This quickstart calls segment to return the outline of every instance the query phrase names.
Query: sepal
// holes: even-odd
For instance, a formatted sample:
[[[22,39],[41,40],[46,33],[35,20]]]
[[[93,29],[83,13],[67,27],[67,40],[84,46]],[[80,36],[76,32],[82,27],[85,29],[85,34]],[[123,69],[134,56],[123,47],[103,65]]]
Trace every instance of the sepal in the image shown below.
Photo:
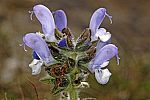
[[[66,36],[64,38],[66,39],[66,43],[68,48],[72,50],[73,48],[74,50],[73,37],[73,36],[69,28],[64,28],[62,31],[62,33]]]
[[[64,78],[56,78],[54,84],[55,85],[53,89],[52,88],[52,93],[55,94],[57,94],[61,92],[67,88],[70,82],[69,81],[67,77],[62,77]]]
[[[55,78],[49,75],[48,75],[44,77],[39,80],[41,82],[45,84],[53,84],[55,82]]]
[[[94,57],[96,52],[96,48],[93,46],[87,50],[84,55],[80,56],[78,61],[78,65],[89,63]]]
[[[67,74],[71,72],[73,69],[75,65],[75,61],[73,59],[69,58],[68,60],[63,63],[59,63],[53,64],[47,67],[45,67],[45,71],[47,71],[50,76],[58,78],[63,77]]]
[[[45,72],[46,70],[48,74],[53,77],[60,78],[58,77],[63,77],[64,75],[61,70],[62,65],[60,64],[62,63],[55,63],[57,64],[53,64],[47,67],[45,67]]]
[[[61,40],[63,37],[63,33],[61,33],[56,27],[55,32],[55,37],[57,40]]]
[[[60,49],[55,46],[51,46],[53,45],[49,46],[49,47],[51,51],[51,53],[54,59],[60,62],[64,62],[67,58],[64,54],[61,53]]]
[[[76,51],[84,51],[90,48],[91,44],[91,34],[90,29],[86,28],[82,34],[80,36],[77,41],[76,48],[75,46]]]

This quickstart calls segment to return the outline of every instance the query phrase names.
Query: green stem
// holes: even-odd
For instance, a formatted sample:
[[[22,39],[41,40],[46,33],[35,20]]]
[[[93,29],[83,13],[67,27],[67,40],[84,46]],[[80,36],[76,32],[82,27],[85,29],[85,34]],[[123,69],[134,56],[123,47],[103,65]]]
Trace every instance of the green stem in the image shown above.
[[[75,66],[74,70],[72,71],[69,78],[70,78],[69,81],[70,79],[70,84],[68,89],[69,97],[70,95],[70,100],[78,100],[78,96],[77,87],[76,89],[73,83],[74,80],[76,76],[75,72],[76,74],[78,72],[78,68]]]
[[[69,75],[69,79],[70,83],[67,90],[68,93],[70,98],[67,98],[67,99],[72,100],[78,100],[79,97],[78,96],[77,88],[75,88],[73,82],[76,76],[76,73],[78,73],[78,69],[76,65],[75,68],[73,70]],[[75,53],[71,54],[72,59],[77,60],[77,55],[78,54]],[[66,100],[66,97],[65,99],[63,100]]]
[[[76,90],[72,85],[69,91],[70,99],[71,100],[77,100],[78,98],[77,88]]]

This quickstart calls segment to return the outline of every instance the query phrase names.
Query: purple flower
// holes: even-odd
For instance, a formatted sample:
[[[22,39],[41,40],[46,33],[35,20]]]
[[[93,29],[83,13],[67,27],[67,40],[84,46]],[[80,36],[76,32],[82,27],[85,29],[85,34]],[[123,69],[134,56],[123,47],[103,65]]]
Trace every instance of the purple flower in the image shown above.
[[[111,37],[111,34],[108,32],[105,31],[107,30],[103,28],[99,28],[101,24],[105,17],[106,16],[108,16],[112,24],[112,19],[111,21],[112,16],[110,16],[106,13],[106,9],[104,8],[100,8],[96,10],[93,14],[91,18],[89,27],[91,30],[92,35],[92,39],[93,41],[98,39],[99,37],[100,39],[100,40],[104,42],[108,41]]]
[[[119,61],[118,53],[118,49],[115,45],[111,44],[108,44],[106,45],[99,49],[98,48],[95,56],[92,60],[89,65],[89,69],[91,72],[95,72],[95,76],[97,80],[100,84],[106,84],[108,82],[109,78],[111,75],[111,74],[107,68],[107,70],[102,68],[106,67],[109,63],[109,59],[110,60],[114,57],[116,56],[117,57],[117,61]]]
[[[45,35],[46,41],[51,42],[57,41],[56,40],[54,35],[55,25],[55,24],[53,16],[51,12],[48,8],[43,5],[37,5],[33,7],[33,11],[35,15],[39,21],[41,23],[43,32]]]
[[[44,61],[45,66],[46,65],[51,64],[54,60],[46,43],[40,35],[33,33],[30,33],[26,34],[23,38],[23,40],[24,44],[31,48],[32,48],[36,55],[37,58],[37,56],[41,59],[34,59],[32,63],[29,65],[32,69],[32,74],[35,75],[40,73],[41,67]]]
[[[111,44],[107,44],[109,45],[106,45],[100,49],[98,50],[97,51],[95,56],[92,60],[92,64],[91,68],[94,69],[100,67],[101,67],[101,66],[103,63],[108,61],[115,56],[118,58],[118,49],[115,45]]]
[[[58,30],[62,32],[63,29],[66,28],[67,28],[67,18],[65,12],[62,10],[58,10],[53,13],[55,21],[56,26],[58,29]]]

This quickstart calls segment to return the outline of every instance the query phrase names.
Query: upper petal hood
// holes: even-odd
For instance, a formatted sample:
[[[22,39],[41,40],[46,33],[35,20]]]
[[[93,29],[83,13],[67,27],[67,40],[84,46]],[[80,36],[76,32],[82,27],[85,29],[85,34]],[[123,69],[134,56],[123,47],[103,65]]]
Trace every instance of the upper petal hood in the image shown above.
[[[56,26],[58,29],[58,30],[62,32],[63,29],[67,27],[67,18],[65,12],[62,10],[58,10],[53,13],[55,21]]]
[[[96,67],[97,65],[97,67],[104,63],[104,62],[108,61],[115,56],[118,58],[118,49],[115,45],[111,44],[107,44],[109,45],[106,45],[102,48],[99,50],[97,50],[97,53],[92,62],[93,62],[92,65],[94,65]]]
[[[98,29],[105,17],[105,15],[109,17],[110,21],[111,20],[111,16],[110,16],[106,13],[106,9],[104,8],[100,8],[96,10],[93,14],[91,18],[89,27],[91,30],[93,37],[95,35]]]
[[[52,42],[56,40],[54,35],[55,25],[54,19],[52,14],[50,10],[46,7],[43,5],[37,5],[33,7],[33,11],[35,15],[39,21],[41,23],[43,32],[45,35],[47,41]]]
[[[26,34],[23,38],[24,43],[29,47],[33,49],[42,60],[47,64],[48,64],[54,60],[52,56],[51,55],[50,51],[45,41],[37,34],[33,33],[28,33],[30,34]]]

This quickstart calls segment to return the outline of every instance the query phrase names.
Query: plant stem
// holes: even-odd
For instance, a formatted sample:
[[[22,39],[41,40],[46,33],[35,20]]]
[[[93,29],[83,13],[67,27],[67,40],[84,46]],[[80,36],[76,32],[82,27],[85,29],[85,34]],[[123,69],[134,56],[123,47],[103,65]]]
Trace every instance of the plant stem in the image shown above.
[[[69,91],[70,99],[71,100],[77,100],[78,98],[77,88],[76,90],[72,85]]]
[[[78,73],[78,68],[75,64],[75,67],[71,73],[69,75],[69,79],[70,83],[67,90],[69,98],[68,96],[68,98],[66,97],[62,100],[78,100],[79,97],[78,96],[77,88],[75,88],[73,83],[75,78],[76,78],[76,73]],[[77,60],[77,55],[78,54],[74,53],[70,55],[72,56],[71,57],[75,60]]]

